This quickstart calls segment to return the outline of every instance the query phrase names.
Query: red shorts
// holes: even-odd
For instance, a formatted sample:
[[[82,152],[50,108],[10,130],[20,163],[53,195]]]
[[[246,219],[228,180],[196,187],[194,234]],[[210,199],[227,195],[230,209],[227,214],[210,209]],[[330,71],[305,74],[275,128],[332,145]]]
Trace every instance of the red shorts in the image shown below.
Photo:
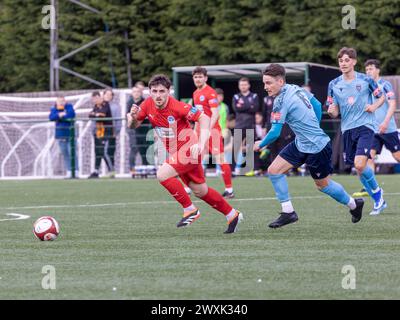
[[[212,155],[216,155],[223,154],[224,152],[224,144],[222,135],[221,131],[215,130],[216,129],[212,130],[211,135],[209,139],[208,146],[208,150],[206,150],[207,153],[211,153]]]
[[[174,155],[167,159],[166,163],[170,164],[176,171],[183,182],[187,185],[191,182],[198,184],[202,184],[206,182],[203,168],[200,157],[196,163],[188,163],[182,164]]]

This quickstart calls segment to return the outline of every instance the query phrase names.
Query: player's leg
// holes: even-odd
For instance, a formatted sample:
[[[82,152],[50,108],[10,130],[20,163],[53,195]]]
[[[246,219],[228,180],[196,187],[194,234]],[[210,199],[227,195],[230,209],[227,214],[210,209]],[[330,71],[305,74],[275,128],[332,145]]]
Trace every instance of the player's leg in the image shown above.
[[[223,197],[228,198],[234,198],[234,195],[232,181],[232,173],[230,164],[226,163],[225,160],[225,155],[223,151],[222,153],[216,154],[214,155],[216,162],[216,164],[220,166],[221,168],[221,174],[225,187],[225,189],[222,195]]]
[[[367,160],[367,165],[375,172],[376,167],[375,164],[375,159],[377,155],[377,151],[375,149],[371,149],[370,154],[370,156],[371,158]]]
[[[399,151],[392,153],[392,155],[396,161],[400,163],[400,151]]]
[[[193,204],[190,198],[186,192],[182,184],[177,177],[178,176],[179,166],[177,165],[172,165],[166,162],[157,170],[157,178],[162,186],[174,197],[177,202],[179,202],[183,209],[183,213],[186,223],[178,223],[178,227],[189,225],[193,222],[200,216],[200,212],[198,210]]]
[[[201,199],[208,204],[213,208],[222,213],[226,218],[228,226],[224,233],[233,233],[237,231],[238,224],[240,223],[243,218],[243,216],[241,212],[233,208],[214,188],[208,187],[205,181],[198,172],[193,171],[187,174],[190,180],[189,186],[192,190],[195,196]]]
[[[342,185],[330,179],[330,175],[333,173],[332,160],[332,149],[330,141],[325,147],[325,148],[318,153],[307,156],[306,163],[309,169],[311,175],[318,189],[340,203],[349,207],[352,218],[352,222],[355,223],[362,219],[362,210],[364,203],[363,199],[354,199],[346,192]]]
[[[221,131],[214,129],[211,132],[211,136],[209,142],[209,149],[212,156],[214,156],[217,165],[221,167],[222,178],[224,182],[225,187],[225,191],[223,192],[222,196],[226,198],[233,198],[234,196],[232,182],[232,173],[230,164],[226,163],[225,158],[224,149],[224,145]]]
[[[400,162],[400,141],[399,136],[397,131],[390,133],[381,135],[383,136],[383,138],[385,147],[392,153],[392,155],[397,162]]]
[[[374,215],[378,214],[385,209],[387,205],[383,198],[383,190],[380,188],[375,176],[374,172],[367,164],[368,159],[370,156],[370,152],[372,145],[374,135],[372,130],[363,127],[358,130],[356,138],[357,140],[357,145],[356,152],[354,160],[354,166],[357,172],[361,182],[374,201],[374,210],[369,214]]]
[[[273,186],[277,199],[281,203],[282,211],[277,219],[268,226],[272,228],[277,228],[296,221],[299,220],[291,202],[288,187],[288,185],[285,173],[294,167],[301,166],[303,163],[301,153],[297,149],[293,141],[283,149],[268,168],[268,176]]]

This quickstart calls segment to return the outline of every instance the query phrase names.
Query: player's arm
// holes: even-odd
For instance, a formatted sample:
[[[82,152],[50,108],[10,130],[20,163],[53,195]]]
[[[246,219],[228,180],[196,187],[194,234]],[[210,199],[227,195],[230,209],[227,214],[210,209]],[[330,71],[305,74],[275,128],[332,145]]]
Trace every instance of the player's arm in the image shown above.
[[[263,139],[262,141],[257,141],[254,146],[254,151],[258,151],[261,149],[266,147],[276,141],[279,137],[281,133],[283,127],[283,123],[273,123],[271,128]]]
[[[392,87],[390,83],[388,82],[383,86],[383,90],[385,94],[389,106],[385,119],[379,127],[379,132],[380,134],[384,134],[389,126],[390,121],[396,110],[396,104],[395,95]]]
[[[313,107],[313,109],[317,117],[319,123],[321,121],[322,115],[322,105],[320,101],[313,96],[310,100],[310,102]]]
[[[396,110],[396,100],[388,100],[388,103],[389,107],[386,116],[384,120],[379,126],[379,133],[382,134],[386,133],[387,130],[389,126],[390,121]]]
[[[142,116],[140,115],[139,114],[140,110],[138,106],[135,104],[133,104],[131,108],[130,113],[127,114],[127,127],[133,129],[135,129],[139,127],[142,123],[144,119],[139,119],[137,118]]]
[[[214,127],[217,122],[219,118],[219,111],[217,107],[213,107],[215,108],[211,108],[212,115],[210,119],[210,129],[214,128]]]
[[[212,113],[210,120],[210,129],[214,128],[214,127],[217,122],[219,118],[219,104],[216,92],[214,91],[213,91],[208,95],[207,100],[209,101],[207,101]]]
[[[198,119],[198,123],[200,128],[199,145],[202,152],[205,148],[206,144],[208,141],[210,133],[210,118],[206,115],[203,112]]]
[[[327,111],[329,116],[332,118],[337,118],[339,115],[339,107],[337,102],[334,96],[333,87],[333,85],[332,80],[329,84],[328,89],[327,103],[328,109]]]
[[[367,81],[369,85],[369,89],[376,99],[376,100],[373,104],[369,105],[366,106],[365,111],[371,113],[375,112],[380,106],[382,106],[385,100],[385,96],[379,88],[378,83],[377,85],[376,81],[369,77],[368,76]]]

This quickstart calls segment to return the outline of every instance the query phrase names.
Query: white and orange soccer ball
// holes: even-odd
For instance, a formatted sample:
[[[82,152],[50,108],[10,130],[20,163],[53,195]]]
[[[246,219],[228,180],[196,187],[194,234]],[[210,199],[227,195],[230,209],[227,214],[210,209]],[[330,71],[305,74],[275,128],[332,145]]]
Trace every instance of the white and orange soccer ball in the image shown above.
[[[51,241],[55,240],[58,236],[60,231],[58,223],[53,217],[49,216],[43,216],[36,220],[36,221],[33,226],[33,232],[36,237],[42,241]]]

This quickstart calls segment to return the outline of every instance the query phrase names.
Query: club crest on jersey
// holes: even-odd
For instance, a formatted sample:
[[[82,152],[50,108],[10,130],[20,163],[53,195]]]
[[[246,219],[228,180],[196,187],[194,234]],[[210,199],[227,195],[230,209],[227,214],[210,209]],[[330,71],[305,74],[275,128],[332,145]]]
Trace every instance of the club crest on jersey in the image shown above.
[[[205,96],[203,95],[200,96],[200,101],[203,102],[205,101]]]
[[[167,120],[169,124],[171,124],[175,122],[175,118],[172,116],[168,116]]]
[[[361,85],[356,85],[356,88],[359,93],[361,90]]]

